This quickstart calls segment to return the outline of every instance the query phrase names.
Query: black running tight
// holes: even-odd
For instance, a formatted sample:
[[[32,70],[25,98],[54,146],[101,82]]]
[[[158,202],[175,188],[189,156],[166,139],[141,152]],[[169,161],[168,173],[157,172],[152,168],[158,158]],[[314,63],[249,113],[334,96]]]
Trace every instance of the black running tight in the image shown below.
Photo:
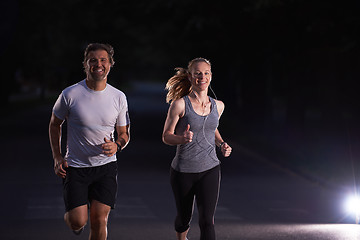
[[[184,173],[178,172],[171,168],[170,176],[171,178],[171,183],[175,199],[177,210],[177,214],[175,222],[175,230],[180,233],[187,231],[189,228],[193,212],[194,200],[195,198],[199,214],[199,223],[201,234],[200,240],[215,240],[214,217],[216,207],[218,199],[220,180],[220,165],[207,171],[199,173]]]

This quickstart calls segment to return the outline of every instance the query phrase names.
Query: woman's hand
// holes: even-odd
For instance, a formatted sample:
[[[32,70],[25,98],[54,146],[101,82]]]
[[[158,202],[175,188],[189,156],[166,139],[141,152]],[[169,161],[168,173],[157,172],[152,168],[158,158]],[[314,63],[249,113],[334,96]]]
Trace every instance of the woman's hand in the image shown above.
[[[226,157],[230,156],[231,152],[232,152],[232,148],[225,142],[221,145],[221,151],[224,157]]]
[[[191,132],[190,130],[190,126],[188,123],[187,128],[184,132],[183,135],[184,140],[184,144],[191,142],[192,142],[193,134],[192,130]]]

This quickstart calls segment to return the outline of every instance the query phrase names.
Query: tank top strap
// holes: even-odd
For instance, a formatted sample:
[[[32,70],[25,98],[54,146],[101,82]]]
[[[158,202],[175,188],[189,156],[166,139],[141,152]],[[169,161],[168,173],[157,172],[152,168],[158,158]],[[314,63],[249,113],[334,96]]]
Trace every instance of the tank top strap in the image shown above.
[[[209,96],[209,99],[211,103],[211,108],[212,106],[211,113],[214,109],[218,108],[216,106],[216,103],[213,98]]]
[[[215,100],[211,97],[209,95],[209,97],[211,104],[211,110],[210,114],[216,113],[214,114],[218,115],[217,105]]]
[[[189,95],[186,95],[182,98],[184,98],[185,104],[185,112],[190,112],[192,109],[191,101],[190,100],[188,96]]]
[[[211,104],[217,105],[216,104],[215,100],[211,97],[209,95],[209,97]]]

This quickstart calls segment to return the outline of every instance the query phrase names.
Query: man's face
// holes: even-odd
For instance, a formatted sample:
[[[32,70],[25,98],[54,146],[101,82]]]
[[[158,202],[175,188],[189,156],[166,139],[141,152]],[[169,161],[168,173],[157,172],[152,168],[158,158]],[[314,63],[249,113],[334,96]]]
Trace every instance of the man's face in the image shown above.
[[[84,65],[85,69],[85,71],[89,80],[101,81],[107,79],[107,76],[110,71],[111,65],[108,54],[105,50],[97,50],[95,51],[91,51],[88,53],[87,60]]]

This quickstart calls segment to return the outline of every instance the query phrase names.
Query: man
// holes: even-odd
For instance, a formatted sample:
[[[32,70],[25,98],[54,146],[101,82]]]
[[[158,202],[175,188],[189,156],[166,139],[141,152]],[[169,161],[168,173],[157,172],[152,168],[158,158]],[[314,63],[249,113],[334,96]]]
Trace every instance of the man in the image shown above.
[[[107,83],[107,77],[114,62],[113,57],[114,51],[110,45],[96,43],[88,45],[85,51],[83,64],[87,78],[65,89],[58,98],[54,106],[49,126],[50,143],[54,160],[54,169],[56,174],[63,179],[63,188],[66,211],[64,218],[67,225],[78,235],[82,232],[88,220],[88,212],[90,212],[90,240],[105,240],[107,236],[107,222],[110,211],[115,205],[117,189],[117,162],[116,153],[125,148],[129,141],[130,135],[129,131],[130,123],[127,102],[125,94]],[[61,126],[65,119],[67,123],[67,151],[65,157],[62,156],[60,143],[61,135]],[[113,136],[116,128],[117,137]]]

